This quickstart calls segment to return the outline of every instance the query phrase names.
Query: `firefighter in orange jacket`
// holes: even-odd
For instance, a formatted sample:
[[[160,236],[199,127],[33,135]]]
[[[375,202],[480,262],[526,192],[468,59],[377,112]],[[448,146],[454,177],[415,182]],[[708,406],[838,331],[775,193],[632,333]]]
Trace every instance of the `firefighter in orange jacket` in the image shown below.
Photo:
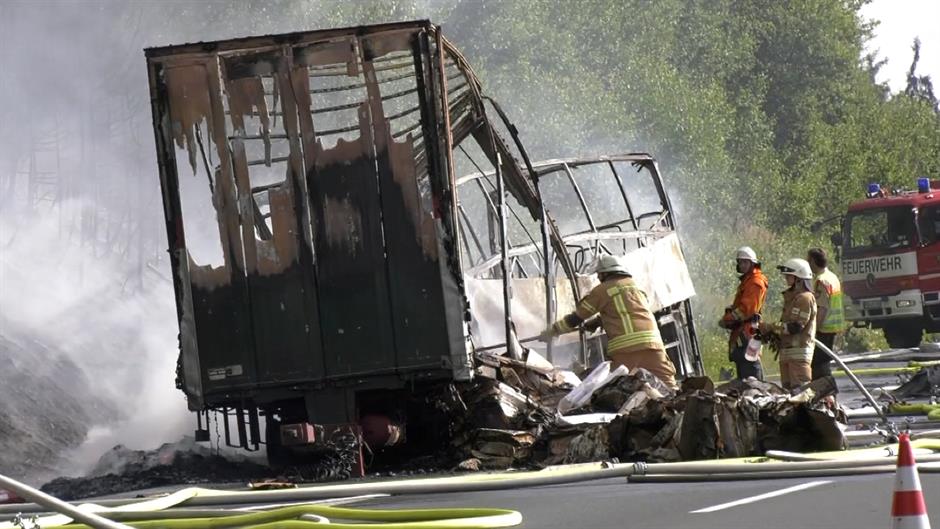
[[[595,268],[600,284],[593,288],[578,304],[575,311],[565,316],[543,332],[541,338],[546,341],[557,335],[575,331],[582,324],[590,330],[602,326],[608,338],[607,355],[612,362],[612,367],[623,365],[630,369],[641,367],[651,372],[671,388],[676,389],[675,368],[666,353],[657,322],[650,308],[646,294],[637,287],[626,267],[615,256],[605,255],[600,258]]]
[[[740,276],[740,282],[732,305],[727,308],[718,325],[730,331],[729,344],[729,360],[735,364],[738,379],[744,379],[752,376],[759,380],[764,380],[760,360],[749,361],[745,356],[748,343],[755,332],[754,317],[761,313],[768,287],[768,281],[761,271],[761,265],[753,249],[745,246],[736,251],[736,269]]]

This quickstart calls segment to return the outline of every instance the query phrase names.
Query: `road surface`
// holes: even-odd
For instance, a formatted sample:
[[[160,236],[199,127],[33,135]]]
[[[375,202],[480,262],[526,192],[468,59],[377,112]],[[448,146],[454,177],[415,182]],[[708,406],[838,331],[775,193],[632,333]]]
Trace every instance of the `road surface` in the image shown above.
[[[504,491],[457,493],[379,498],[356,503],[355,507],[367,508],[499,507],[519,510],[523,516],[523,527],[544,529],[584,527],[613,528],[713,528],[729,529],[866,528],[889,527],[894,474],[880,474],[864,476],[709,483],[628,484],[625,479],[608,479],[592,482]],[[920,474],[930,517],[940,525],[940,474]]]

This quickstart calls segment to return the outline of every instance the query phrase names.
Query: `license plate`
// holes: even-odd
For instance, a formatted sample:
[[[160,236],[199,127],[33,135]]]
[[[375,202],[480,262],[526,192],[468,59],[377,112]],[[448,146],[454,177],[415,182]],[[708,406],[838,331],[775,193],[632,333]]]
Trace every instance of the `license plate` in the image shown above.
[[[881,302],[879,301],[866,301],[864,302],[863,303],[863,307],[867,310],[876,309],[880,309],[881,307]]]

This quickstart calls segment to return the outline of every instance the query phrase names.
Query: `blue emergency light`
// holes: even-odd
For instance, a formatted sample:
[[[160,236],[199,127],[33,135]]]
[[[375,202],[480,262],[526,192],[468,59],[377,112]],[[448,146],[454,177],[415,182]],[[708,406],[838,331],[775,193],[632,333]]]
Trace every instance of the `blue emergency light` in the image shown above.
[[[879,195],[881,191],[880,184],[876,183],[870,183],[868,186],[868,197],[871,198]]]
[[[925,177],[921,177],[917,179],[918,191],[921,193],[928,193],[930,190],[930,182],[929,178]]]

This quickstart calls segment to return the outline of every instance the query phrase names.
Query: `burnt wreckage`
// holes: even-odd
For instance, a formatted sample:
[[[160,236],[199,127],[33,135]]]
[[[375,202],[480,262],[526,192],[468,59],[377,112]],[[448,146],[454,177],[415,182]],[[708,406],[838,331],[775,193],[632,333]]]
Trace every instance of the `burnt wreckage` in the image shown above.
[[[453,384],[470,384],[482,371],[479,354],[521,358],[533,349],[558,366],[582,371],[602,359],[604,335],[574,335],[548,346],[532,339],[592,285],[589,264],[602,253],[624,255],[652,300],[669,352],[681,376],[702,373],[689,303],[693,291],[677,238],[672,210],[654,159],[644,154],[531,164],[513,127],[497,104],[484,96],[474,72],[436,26],[422,21],[146,49],[157,149],[180,330],[179,385],[199,419],[198,437],[208,439],[209,412],[220,412],[226,443],[254,451],[264,443],[272,460],[362,435],[371,444],[390,445],[402,440],[406,421],[428,421],[427,404]],[[428,441],[436,435],[425,428],[408,441]]]

